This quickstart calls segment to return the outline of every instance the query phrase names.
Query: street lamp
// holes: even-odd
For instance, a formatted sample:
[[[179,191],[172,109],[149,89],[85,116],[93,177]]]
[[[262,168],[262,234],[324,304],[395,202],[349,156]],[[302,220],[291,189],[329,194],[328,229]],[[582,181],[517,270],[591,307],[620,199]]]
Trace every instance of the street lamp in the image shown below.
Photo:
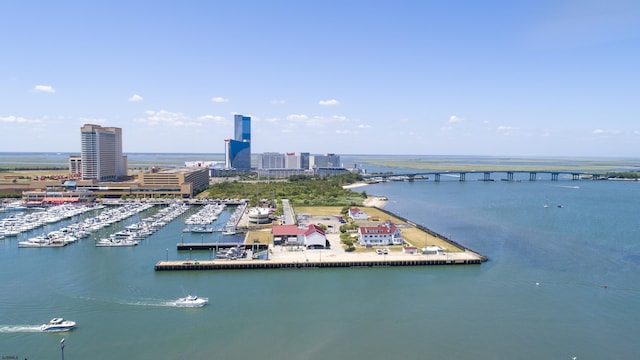
[[[64,337],[60,342],[60,346],[61,350],[62,360],[64,360],[64,340],[65,342]]]

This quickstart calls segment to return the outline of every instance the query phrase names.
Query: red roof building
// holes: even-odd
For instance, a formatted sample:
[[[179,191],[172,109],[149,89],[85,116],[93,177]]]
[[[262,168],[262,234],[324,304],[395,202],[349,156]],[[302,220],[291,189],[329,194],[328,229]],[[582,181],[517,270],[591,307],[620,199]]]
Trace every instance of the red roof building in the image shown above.
[[[390,221],[385,222],[385,223],[374,226],[361,226],[359,229],[359,243],[364,246],[374,246],[397,245],[402,245],[404,241],[401,236],[400,229]]]
[[[326,248],[326,235],[322,228],[312,224],[303,226],[291,225],[277,225],[272,227],[272,231],[274,244],[304,246],[308,248],[313,247],[317,247]]]

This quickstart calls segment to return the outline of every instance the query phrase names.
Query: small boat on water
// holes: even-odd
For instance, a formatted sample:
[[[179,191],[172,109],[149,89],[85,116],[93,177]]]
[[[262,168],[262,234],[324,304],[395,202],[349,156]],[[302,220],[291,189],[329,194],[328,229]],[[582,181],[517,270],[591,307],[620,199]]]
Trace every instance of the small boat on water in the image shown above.
[[[179,298],[175,303],[175,306],[180,307],[201,307],[207,304],[208,302],[208,298],[201,298],[197,296],[188,295],[188,296],[183,298]]]
[[[50,332],[56,332],[69,331],[75,328],[76,324],[74,321],[66,320],[62,318],[53,318],[49,323],[41,325],[40,330]]]

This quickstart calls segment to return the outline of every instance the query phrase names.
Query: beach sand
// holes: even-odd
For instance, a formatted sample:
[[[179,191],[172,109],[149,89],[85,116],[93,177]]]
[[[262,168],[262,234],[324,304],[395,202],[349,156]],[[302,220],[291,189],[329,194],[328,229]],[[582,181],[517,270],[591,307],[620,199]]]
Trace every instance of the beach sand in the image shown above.
[[[382,208],[386,205],[388,200],[386,197],[378,196],[368,196],[363,202],[363,206],[369,207],[373,207]],[[360,183],[356,183],[348,185],[343,186],[344,189],[351,189],[366,186],[369,184],[361,182]]]

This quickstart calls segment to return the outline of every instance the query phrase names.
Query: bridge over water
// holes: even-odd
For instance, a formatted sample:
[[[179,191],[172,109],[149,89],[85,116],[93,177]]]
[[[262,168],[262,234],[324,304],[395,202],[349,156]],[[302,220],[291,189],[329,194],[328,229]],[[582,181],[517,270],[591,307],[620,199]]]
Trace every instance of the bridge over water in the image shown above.
[[[501,171],[465,170],[455,171],[423,171],[411,173],[396,173],[374,174],[364,175],[364,179],[375,181],[376,179],[385,180],[404,180],[413,181],[417,179],[427,180],[431,178],[436,182],[440,182],[442,176],[457,176],[461,182],[466,181],[467,174],[478,174],[483,175],[476,180],[485,181],[494,181],[497,174],[503,174],[506,176],[499,179],[503,181],[521,181],[514,175],[521,174],[528,175],[528,181],[544,180],[537,175],[544,175],[546,179],[553,181],[558,181],[562,175],[574,181],[580,180],[582,178],[588,178],[594,180],[600,180],[605,178],[605,174],[576,171],[566,171],[534,170],[520,171],[516,170],[512,171],[506,170]]]

